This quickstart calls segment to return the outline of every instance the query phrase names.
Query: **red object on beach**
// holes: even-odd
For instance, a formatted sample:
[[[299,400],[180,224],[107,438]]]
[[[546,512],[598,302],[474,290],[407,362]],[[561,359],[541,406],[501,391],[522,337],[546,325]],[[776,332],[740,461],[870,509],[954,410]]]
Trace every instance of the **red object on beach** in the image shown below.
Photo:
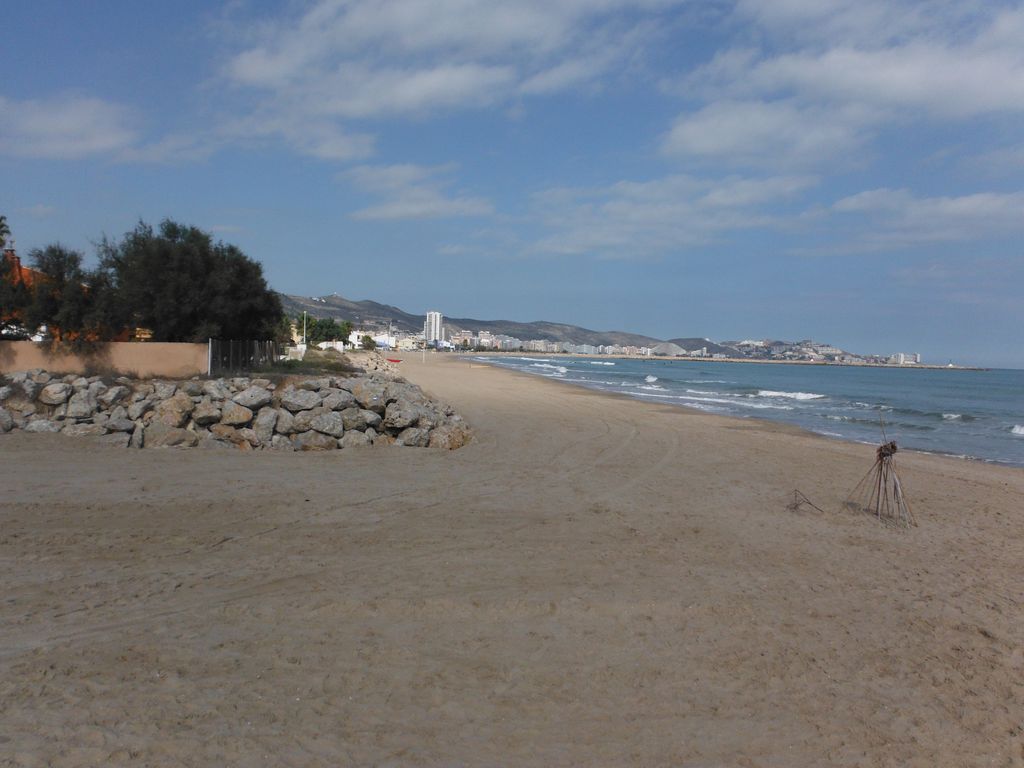
[[[395,359],[388,358],[386,359],[388,362],[395,363],[399,363],[403,361],[399,359]]]

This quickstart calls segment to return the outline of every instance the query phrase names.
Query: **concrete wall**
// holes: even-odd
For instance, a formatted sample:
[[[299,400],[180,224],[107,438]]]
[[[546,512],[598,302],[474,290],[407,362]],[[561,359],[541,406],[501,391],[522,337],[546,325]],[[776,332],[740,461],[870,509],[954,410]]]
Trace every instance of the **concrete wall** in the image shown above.
[[[156,377],[184,378],[208,372],[208,344],[137,342],[113,342],[99,345],[87,354],[69,354],[62,351],[55,352],[38,344],[27,341],[0,342],[0,374],[40,368],[57,373],[96,373],[114,372],[143,378]]]

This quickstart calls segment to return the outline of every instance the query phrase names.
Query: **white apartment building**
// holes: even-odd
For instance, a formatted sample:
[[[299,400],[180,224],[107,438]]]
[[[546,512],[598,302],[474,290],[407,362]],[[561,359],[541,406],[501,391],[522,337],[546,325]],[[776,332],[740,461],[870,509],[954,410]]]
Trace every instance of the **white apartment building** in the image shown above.
[[[443,316],[441,312],[433,311],[428,311],[426,315],[426,320],[424,326],[424,337],[427,342],[439,341],[443,339]]]

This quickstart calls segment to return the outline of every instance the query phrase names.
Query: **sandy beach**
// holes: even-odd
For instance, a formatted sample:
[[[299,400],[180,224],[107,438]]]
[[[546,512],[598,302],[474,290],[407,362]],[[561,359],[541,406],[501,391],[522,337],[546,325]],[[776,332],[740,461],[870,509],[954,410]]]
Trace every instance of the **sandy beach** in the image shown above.
[[[731,419],[590,391],[448,357],[411,355],[399,367],[410,380],[456,407],[476,431],[474,442],[455,452],[379,447],[320,455],[166,450],[123,451],[57,435],[0,435],[0,765],[485,766],[1024,766],[1024,470],[903,452],[897,461],[920,527],[897,531],[840,506],[872,464],[873,449],[759,421]],[[826,512],[788,510],[796,488]]]

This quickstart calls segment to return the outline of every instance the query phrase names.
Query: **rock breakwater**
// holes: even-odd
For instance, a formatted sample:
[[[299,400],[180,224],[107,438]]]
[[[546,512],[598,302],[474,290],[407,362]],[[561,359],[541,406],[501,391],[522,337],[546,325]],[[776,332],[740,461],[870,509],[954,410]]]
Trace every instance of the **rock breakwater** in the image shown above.
[[[263,378],[195,379],[184,381],[146,381],[121,377],[110,381],[97,376],[56,376],[40,369],[0,376],[0,434],[16,430],[86,436],[126,448],[185,447],[295,451],[348,449],[380,444],[455,449],[465,444],[472,434],[462,418],[447,405],[431,400],[416,385],[376,373],[349,378],[329,376],[289,378],[278,382]]]

